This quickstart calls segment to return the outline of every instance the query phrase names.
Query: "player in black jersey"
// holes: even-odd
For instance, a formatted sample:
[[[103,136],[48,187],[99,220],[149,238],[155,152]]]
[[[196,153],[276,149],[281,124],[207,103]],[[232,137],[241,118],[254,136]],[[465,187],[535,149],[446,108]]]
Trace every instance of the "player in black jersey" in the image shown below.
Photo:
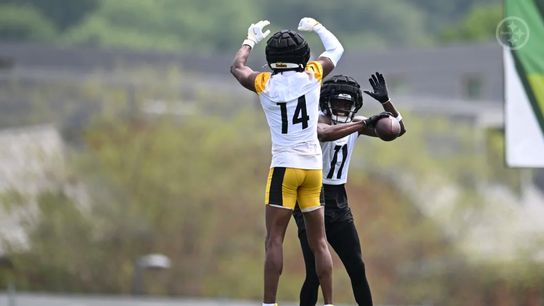
[[[321,143],[323,155],[323,183],[325,214],[325,224],[327,239],[342,261],[350,278],[355,299],[359,306],[366,306],[373,305],[370,289],[366,277],[365,268],[362,257],[360,242],[349,205],[345,188],[351,155],[358,136],[362,134],[377,137],[373,127],[379,119],[390,115],[398,119],[401,127],[401,135],[406,132],[401,116],[389,99],[385,78],[379,73],[375,73],[369,80],[373,90],[364,92],[383,104],[384,112],[369,118],[355,117],[355,113],[361,108],[363,103],[360,86],[353,78],[341,75],[333,76],[324,82],[321,90],[320,103],[321,112],[318,127],[318,137]],[[317,301],[319,282],[315,269],[314,257],[308,244],[302,215],[300,210],[295,210],[294,216],[298,229],[298,235],[304,256],[306,272],[306,277],[300,293],[300,306],[315,306]]]

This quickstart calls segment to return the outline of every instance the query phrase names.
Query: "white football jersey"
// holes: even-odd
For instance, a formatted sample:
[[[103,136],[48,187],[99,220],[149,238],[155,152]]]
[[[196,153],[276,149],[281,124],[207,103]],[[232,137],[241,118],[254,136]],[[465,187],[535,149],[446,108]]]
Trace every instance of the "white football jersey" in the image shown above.
[[[322,157],[320,145],[317,136],[317,125],[319,114],[319,102],[322,74],[322,65],[317,62],[309,62],[305,72],[288,71],[272,75],[268,72],[260,73],[255,82],[255,86],[270,129],[272,142],[272,158],[271,167],[285,167],[305,169],[322,169]]]
[[[320,143],[323,154],[323,184],[338,185],[345,184],[347,181],[349,166],[353,150],[359,135],[359,132],[355,132],[335,141],[325,142]]]

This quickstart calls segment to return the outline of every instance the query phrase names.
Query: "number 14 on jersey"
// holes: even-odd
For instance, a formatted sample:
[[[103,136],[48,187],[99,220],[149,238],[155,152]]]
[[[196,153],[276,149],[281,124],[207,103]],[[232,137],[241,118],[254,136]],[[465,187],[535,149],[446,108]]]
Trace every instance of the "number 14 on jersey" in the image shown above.
[[[308,126],[308,122],[310,118],[307,113],[306,102],[305,96],[298,97],[298,102],[292,117],[292,125],[298,124],[302,124],[302,129],[306,129]],[[280,106],[282,122],[282,134],[288,134],[288,129],[289,121],[288,123],[287,102],[276,103]]]

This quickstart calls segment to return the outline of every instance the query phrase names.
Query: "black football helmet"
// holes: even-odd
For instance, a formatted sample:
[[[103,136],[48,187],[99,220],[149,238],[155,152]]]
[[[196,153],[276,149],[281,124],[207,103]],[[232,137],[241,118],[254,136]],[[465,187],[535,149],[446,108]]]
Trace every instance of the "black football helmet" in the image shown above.
[[[336,75],[323,82],[320,95],[320,107],[322,112],[331,118],[334,123],[346,123],[352,121],[356,112],[363,106],[363,100],[360,85],[352,77],[341,75]]]
[[[276,33],[269,38],[265,49],[266,59],[271,69],[275,71],[283,71],[290,70],[303,71],[310,57],[310,49],[308,44],[302,35],[296,32],[289,30],[283,30]]]

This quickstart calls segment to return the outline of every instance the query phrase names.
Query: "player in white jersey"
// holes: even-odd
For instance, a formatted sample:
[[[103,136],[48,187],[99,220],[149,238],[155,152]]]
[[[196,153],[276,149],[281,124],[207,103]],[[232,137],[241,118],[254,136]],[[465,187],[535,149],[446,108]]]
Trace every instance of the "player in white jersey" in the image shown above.
[[[277,32],[268,40],[265,51],[268,64],[272,72],[262,72],[254,71],[245,64],[253,46],[266,37],[271,31],[263,32],[263,28],[268,25],[269,21],[261,21],[249,27],[247,38],[235,56],[231,71],[242,86],[257,93],[270,128],[272,143],[272,159],[265,194],[265,214],[267,235],[265,244],[264,287],[263,306],[276,306],[276,295],[283,264],[283,242],[288,223],[297,201],[302,211],[309,245],[315,258],[315,270],[322,286],[324,305],[332,305],[332,261],[325,236],[324,215],[320,200],[322,184],[322,156],[317,135],[317,128],[319,116],[319,98],[322,78],[331,72],[343,53],[343,47],[333,34],[313,18],[301,18],[298,29],[304,31],[312,31],[318,34],[326,50],[314,61],[309,61],[310,51],[308,44],[300,34],[289,30]]]
[[[374,125],[380,118],[392,115],[400,121],[401,129],[401,136],[406,131],[401,117],[389,99],[384,77],[377,72],[370,80],[373,90],[367,93],[382,103],[385,112],[368,118],[355,118],[355,114],[362,106],[362,96],[359,84],[351,77],[340,75],[334,76],[324,82],[321,91],[320,106],[322,113],[319,120],[318,133],[323,153],[323,181],[325,204],[325,220],[327,239],[339,256],[345,267],[351,280],[355,300],[359,306],[369,306],[373,305],[370,289],[367,280],[358,235],[348,203],[345,187],[351,158],[354,147],[359,135],[363,134],[376,137]],[[299,238],[303,252],[306,268],[306,277],[300,293],[300,306],[316,306],[318,288],[320,283],[315,270],[314,257],[308,244],[307,234],[301,212],[297,209],[294,215],[299,231]]]

